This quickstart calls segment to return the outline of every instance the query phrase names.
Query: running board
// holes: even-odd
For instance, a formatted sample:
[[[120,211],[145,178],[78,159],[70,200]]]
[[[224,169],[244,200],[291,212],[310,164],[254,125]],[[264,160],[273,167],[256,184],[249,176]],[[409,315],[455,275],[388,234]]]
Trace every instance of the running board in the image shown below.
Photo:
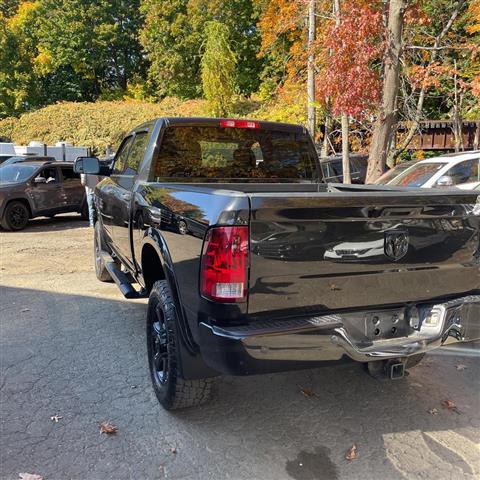
[[[136,299],[149,297],[148,296],[147,292],[142,289],[141,291],[137,291],[132,285],[133,281],[133,277],[129,274],[122,271],[113,260],[106,252],[101,252],[104,259],[105,267],[125,298],[130,299]]]

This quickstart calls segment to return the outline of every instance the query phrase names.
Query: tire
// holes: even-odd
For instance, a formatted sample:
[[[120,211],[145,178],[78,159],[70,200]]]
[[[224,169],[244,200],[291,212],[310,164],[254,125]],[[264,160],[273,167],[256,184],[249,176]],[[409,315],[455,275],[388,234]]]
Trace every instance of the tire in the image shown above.
[[[412,368],[416,366],[421,362],[425,355],[425,353],[421,353],[419,354],[413,355],[407,358],[405,366],[406,370]]]
[[[181,235],[186,235],[188,232],[188,227],[185,221],[183,220],[179,220],[177,225],[178,231]]]
[[[12,201],[6,206],[1,224],[4,229],[11,231],[16,231],[23,230],[27,225],[30,217],[30,213],[28,208],[23,202],[19,201]]]
[[[148,358],[152,384],[158,400],[166,410],[171,410],[197,406],[207,402],[210,396],[213,379],[186,380],[181,378],[179,370],[177,319],[173,299],[168,285],[165,280],[160,280],[154,284],[150,294],[148,305],[146,330]]]
[[[103,282],[111,282],[112,278],[106,268],[104,260],[101,254],[102,251],[108,251],[105,241],[103,237],[102,228],[100,222],[96,221],[94,228],[94,253],[95,271],[97,279]]]

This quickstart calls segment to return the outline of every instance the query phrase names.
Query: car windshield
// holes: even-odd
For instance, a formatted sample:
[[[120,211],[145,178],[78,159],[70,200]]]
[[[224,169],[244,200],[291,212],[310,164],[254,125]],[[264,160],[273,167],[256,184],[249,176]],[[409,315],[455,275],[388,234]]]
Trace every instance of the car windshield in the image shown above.
[[[415,165],[399,175],[389,182],[388,185],[393,185],[411,187],[420,187],[433,177],[433,175],[445,166],[445,163],[435,163],[422,163]]]
[[[24,181],[28,179],[35,171],[38,167],[38,165],[32,165],[22,164],[17,163],[17,164],[8,165],[0,167],[0,184],[7,183],[19,183]]]
[[[402,165],[400,164],[391,169],[385,173],[374,182],[374,184],[383,185],[385,185],[389,183],[389,182],[412,166],[412,164],[408,165]]]
[[[22,161],[26,158],[25,157],[19,156],[14,156],[12,157],[11,157],[2,164],[3,167],[8,165]]]

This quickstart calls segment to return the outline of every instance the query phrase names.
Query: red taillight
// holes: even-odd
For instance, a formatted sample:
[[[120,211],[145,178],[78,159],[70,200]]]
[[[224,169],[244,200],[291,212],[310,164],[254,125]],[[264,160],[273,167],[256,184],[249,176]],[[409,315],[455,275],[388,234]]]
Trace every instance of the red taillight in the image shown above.
[[[230,303],[246,301],[248,291],[248,258],[249,252],[248,227],[242,226],[231,226],[227,227],[213,227],[207,233],[202,254],[200,278],[200,287],[201,295],[211,300]]]
[[[260,128],[260,126],[259,122],[246,120],[221,120],[220,123],[220,127],[225,128],[245,128],[256,129]]]

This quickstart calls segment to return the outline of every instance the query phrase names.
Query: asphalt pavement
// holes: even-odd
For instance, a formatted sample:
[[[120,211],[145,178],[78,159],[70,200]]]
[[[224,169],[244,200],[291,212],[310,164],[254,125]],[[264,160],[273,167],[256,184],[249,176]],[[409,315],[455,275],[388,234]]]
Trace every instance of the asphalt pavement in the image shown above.
[[[430,355],[403,380],[382,382],[369,377],[359,364],[253,377],[220,377],[209,405],[169,414],[160,407],[151,389],[146,357],[145,332],[145,301],[125,301],[114,285],[96,282],[92,259],[92,231],[75,216],[35,220],[25,231],[14,233],[0,231],[0,479],[18,479],[20,473],[38,474],[46,480],[86,479],[186,479],[337,480],[352,479],[480,479],[480,345],[469,344],[459,348],[446,348]],[[108,421],[119,429],[113,434],[100,433],[99,423]],[[350,461],[344,458],[353,445],[358,456]]]

